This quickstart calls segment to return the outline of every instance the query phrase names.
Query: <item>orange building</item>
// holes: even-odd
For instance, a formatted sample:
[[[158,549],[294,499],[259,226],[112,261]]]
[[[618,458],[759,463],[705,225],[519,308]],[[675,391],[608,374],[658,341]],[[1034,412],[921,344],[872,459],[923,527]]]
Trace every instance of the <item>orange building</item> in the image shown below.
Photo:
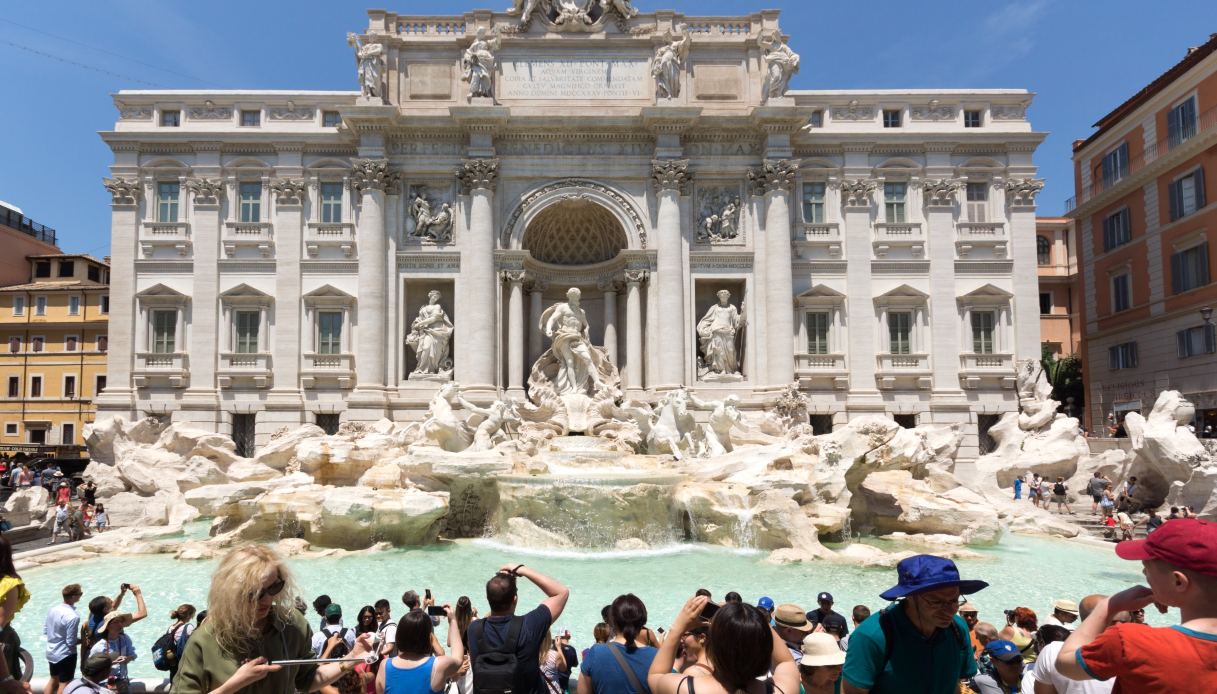
[[[1081,328],[1079,313],[1082,304],[1073,221],[1068,218],[1053,218],[1037,217],[1037,235],[1036,244],[1039,287],[1041,342],[1046,346],[1046,351],[1058,357],[1080,354]]]
[[[1217,345],[1212,308],[1217,307],[1217,283],[1212,282],[1212,269],[1217,261],[1217,37],[1214,33],[1204,45],[1189,50],[1185,58],[1097,122],[1091,137],[1074,143],[1076,197],[1067,205],[1078,230],[1083,293],[1084,373],[1087,390],[1087,423],[1096,432],[1110,414],[1118,419],[1131,410],[1147,413],[1161,390],[1178,389],[1197,406],[1196,433],[1217,432]]]
[[[29,264],[26,260],[27,256],[59,253],[60,249],[56,245],[56,231],[38,223],[23,214],[20,209],[0,200],[0,250],[0,287],[25,282],[29,276]]]

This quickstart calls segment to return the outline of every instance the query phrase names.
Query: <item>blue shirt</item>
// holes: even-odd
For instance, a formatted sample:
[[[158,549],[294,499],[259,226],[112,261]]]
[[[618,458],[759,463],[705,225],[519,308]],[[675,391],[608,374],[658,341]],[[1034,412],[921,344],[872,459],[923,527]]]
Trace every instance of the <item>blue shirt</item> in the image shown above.
[[[114,657],[123,656],[127,657],[127,662],[113,665],[111,674],[121,679],[128,679],[127,670],[127,664],[137,658],[131,638],[127,634],[123,633],[113,640],[108,640],[104,638],[95,643],[90,650],[89,655],[109,654]]]
[[[522,617],[523,621],[520,629],[516,646],[516,663],[515,678],[517,694],[543,693],[546,688],[542,681],[539,658],[540,645],[552,622],[552,616],[548,607],[543,604]],[[474,626],[479,622],[484,622],[484,637],[488,648],[493,649],[503,646],[512,617],[495,617],[491,616],[471,623],[468,632],[468,648],[470,660],[475,670],[479,647],[477,636],[479,630]]]
[[[48,663],[57,663],[74,654],[78,641],[80,618],[77,614],[74,607],[62,602],[49,610],[44,625],[44,633],[47,641],[46,652]]]
[[[960,680],[976,676],[977,667],[966,623],[957,615],[951,628],[938,630],[928,638],[915,628],[904,612],[906,604],[898,603],[889,609],[895,641],[890,660],[884,665],[886,642],[879,620],[882,612],[876,612],[856,628],[851,636],[843,671],[843,678],[858,688],[869,690],[873,694],[895,693],[906,694],[956,694]],[[957,630],[953,636],[951,629]]]
[[[625,647],[616,643],[594,645],[586,654],[581,666],[581,673],[590,678],[596,694],[650,694],[647,682],[647,675],[658,649],[648,646],[639,647],[631,653],[626,651]],[[621,654],[634,672],[643,688],[644,692],[636,692],[630,683],[629,679],[609,649],[614,648]]]

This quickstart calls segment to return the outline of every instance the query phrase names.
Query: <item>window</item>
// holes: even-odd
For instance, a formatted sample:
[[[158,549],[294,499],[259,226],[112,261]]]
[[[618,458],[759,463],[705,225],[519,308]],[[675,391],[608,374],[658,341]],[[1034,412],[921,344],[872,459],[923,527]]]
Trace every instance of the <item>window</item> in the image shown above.
[[[15,398],[19,397],[20,389],[20,378],[17,376],[10,376],[8,380],[7,397],[11,398]]]
[[[806,313],[806,322],[808,341],[807,348],[808,354],[819,355],[825,355],[830,353],[829,338],[830,314],[826,312]]]
[[[37,296],[35,299],[35,316],[45,316],[46,314],[47,304],[48,300],[46,296]]]
[[[100,312],[103,314],[108,314],[110,310],[110,304],[108,295],[101,295],[99,303]]]
[[[36,336],[31,338],[31,351],[37,353],[43,352],[45,344],[45,338],[41,336]]]
[[[262,194],[262,184],[258,182],[244,182],[239,184],[239,222],[254,223],[260,222],[260,206]]]
[[[49,261],[39,261],[35,263],[35,278],[49,278],[51,275],[51,265]]]
[[[989,194],[989,184],[985,182],[967,182],[966,187],[967,213],[969,222],[987,222],[987,217]]]
[[[343,314],[339,311],[322,311],[317,314],[318,332],[318,340],[317,353],[322,354],[338,354],[342,353],[341,340]]]
[[[1182,330],[1177,332],[1178,358],[1186,358],[1203,354],[1212,354],[1217,351],[1217,325],[1203,325]]]
[[[1119,312],[1127,310],[1131,307],[1131,293],[1130,278],[1128,274],[1121,274],[1113,277],[1111,281],[1112,295],[1112,308],[1113,312]]]
[[[1195,98],[1194,95],[1170,110],[1167,118],[1169,147],[1173,148],[1189,139],[1195,135],[1197,122]]]
[[[335,413],[317,413],[315,421],[316,425],[321,428],[328,435],[336,434],[340,425],[340,415]]]
[[[102,352],[106,352],[108,349],[108,337],[104,335],[97,337],[96,344],[97,351]]]
[[[98,395],[105,389],[107,382],[107,376],[103,374],[96,376],[95,387],[94,395]]]
[[[977,128],[982,127],[983,118],[983,114],[981,110],[964,110],[964,128]]]
[[[824,126],[824,110],[816,110],[811,113],[809,120],[809,126],[813,128],[819,128]]]
[[[164,223],[178,223],[178,209],[180,193],[180,184],[176,182],[158,182],[157,187],[157,221]]]
[[[1104,252],[1109,251],[1131,241],[1131,216],[1128,208],[1124,208],[1105,217],[1103,223]]]
[[[260,110],[240,110],[240,126],[245,127],[258,127],[260,124]]]
[[[887,315],[890,339],[889,350],[890,354],[911,354],[911,346],[912,312],[901,311],[899,312],[889,312]]]
[[[1206,202],[1204,186],[1204,173],[1201,167],[1178,179],[1169,185],[1169,193],[1170,217],[1172,221],[1186,216],[1205,206]]]
[[[261,312],[254,310],[235,311],[234,318],[235,340],[234,349],[235,353],[250,354],[259,352],[259,332]]]
[[[5,436],[18,436],[18,424],[14,422],[15,423],[5,423]]]
[[[1037,256],[1037,265],[1049,265],[1051,262],[1051,242],[1046,236],[1037,236],[1036,244]]]
[[[341,183],[332,182],[320,184],[321,210],[321,223],[342,223],[342,209],[343,187]]]
[[[22,348],[22,337],[9,337],[9,349],[10,353],[19,353]]]
[[[1127,342],[1109,347],[1109,368],[1114,369],[1129,369],[1137,367],[1137,342]]]
[[[825,196],[826,184],[822,182],[811,182],[802,184],[803,221],[807,223],[823,223],[825,219]]]
[[[95,282],[100,282],[100,268],[97,266],[91,264],[87,266],[87,280]]]
[[[323,127],[339,127],[341,124],[341,114],[337,111],[322,111],[322,123]]]
[[[59,262],[59,272],[58,276],[61,278],[69,278],[74,277],[74,261],[68,260],[64,260]]]
[[[1210,282],[1208,250],[1208,243],[1206,242],[1175,253],[1171,257],[1171,277],[1172,293],[1176,294],[1206,285]]]
[[[1128,175],[1129,171],[1128,152],[1128,144],[1125,142],[1109,153],[1103,158],[1101,166],[1104,187],[1108,188]]]
[[[32,376],[30,380],[30,385],[29,394],[31,398],[37,398],[42,397],[42,376]]]
[[[69,375],[64,377],[64,397],[67,399],[72,399],[76,397],[76,376],[72,375]]]
[[[902,182],[900,183],[884,183],[885,219],[886,223],[901,223],[905,222],[905,208],[907,184]]]
[[[22,316],[25,312],[25,296],[14,295],[12,304],[14,316]]]
[[[177,318],[177,309],[163,309],[152,311],[152,353],[166,354],[175,352],[175,346]]]
[[[160,121],[161,127],[180,127],[181,115],[180,110],[166,110],[161,112],[161,117]]]
[[[1052,313],[1053,305],[1053,298],[1051,292],[1040,292],[1039,297],[1040,313],[1043,315],[1048,315]]]
[[[65,338],[64,345],[65,351],[71,352],[75,352],[78,348],[78,344],[79,340],[76,336],[66,336]]]
[[[901,127],[901,110],[897,109],[884,109],[882,113],[883,128],[897,128]]]
[[[61,429],[61,444],[68,445],[75,443],[75,425],[71,423],[63,423]]]
[[[894,414],[893,419],[899,426],[905,429],[914,429],[917,425],[917,414]]]
[[[81,297],[74,295],[69,297],[69,302],[68,311],[69,315],[80,315]]]
[[[973,354],[993,354],[995,350],[995,334],[996,314],[992,311],[972,311],[971,316],[971,323],[973,343]]]

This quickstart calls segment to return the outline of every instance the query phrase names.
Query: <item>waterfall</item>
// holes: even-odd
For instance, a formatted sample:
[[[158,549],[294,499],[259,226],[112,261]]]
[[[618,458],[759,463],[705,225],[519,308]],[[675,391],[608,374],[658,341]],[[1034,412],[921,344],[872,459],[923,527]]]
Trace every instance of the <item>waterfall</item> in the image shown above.
[[[841,532],[843,541],[846,545],[851,544],[853,540],[852,527],[852,514],[847,514],[843,519]]]

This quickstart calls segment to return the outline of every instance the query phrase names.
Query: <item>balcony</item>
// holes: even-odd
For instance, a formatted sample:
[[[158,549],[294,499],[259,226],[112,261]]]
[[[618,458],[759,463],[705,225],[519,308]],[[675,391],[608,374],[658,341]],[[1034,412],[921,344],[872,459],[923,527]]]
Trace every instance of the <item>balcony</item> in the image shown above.
[[[56,230],[34,221],[16,210],[0,204],[0,226],[9,227],[50,245],[56,245]]]
[[[271,380],[271,355],[267,353],[221,353],[219,368],[217,372],[220,388],[231,388],[235,384],[252,382],[253,386],[258,389],[269,387]]]
[[[901,384],[918,389],[928,389],[932,386],[931,369],[928,354],[879,354],[877,358],[877,370],[876,377],[879,388],[884,389],[892,389]]]
[[[188,361],[188,355],[182,352],[162,353],[139,352],[135,354],[135,367],[132,372],[132,380],[136,388],[142,388],[157,384],[165,383],[173,388],[184,388],[188,383],[189,378]]]
[[[802,237],[794,242],[800,258],[809,259],[819,250],[826,251],[829,257],[840,258],[842,254],[843,241],[839,225],[835,223],[806,223],[802,225],[803,233]]]
[[[309,388],[316,386],[320,382],[327,382],[336,384],[340,388],[351,388],[354,382],[354,355],[349,353],[335,354],[321,354],[309,352],[304,354],[304,367],[301,372],[302,387]]]
[[[346,258],[353,257],[355,248],[355,232],[354,225],[350,223],[322,223],[310,222],[305,231],[305,247],[307,254],[311,257],[318,257],[321,248],[328,247],[338,248]]]
[[[192,245],[189,222],[144,222],[140,228],[139,241],[144,258],[151,258],[158,248],[173,248],[179,256],[184,257],[189,255]]]
[[[841,354],[816,354],[796,353],[795,374],[801,385],[808,387],[819,385],[830,386],[835,389],[847,389],[849,385],[849,378],[845,355]]]
[[[924,257],[925,239],[921,223],[884,223],[875,223],[874,228],[873,244],[876,257],[885,259],[893,248],[905,248],[909,250],[913,257]]]
[[[1015,388],[1017,375],[1012,354],[996,353],[965,353],[960,355],[960,379],[962,387],[966,389],[974,389],[986,384],[997,386],[1006,389]]]
[[[967,258],[976,248],[989,248],[995,258],[1005,258],[1008,250],[1008,238],[1005,224],[998,222],[961,222],[956,225],[956,245],[957,253],[960,258]]]
[[[273,224],[265,222],[226,222],[221,234],[221,243],[227,257],[231,258],[236,256],[238,248],[255,248],[261,257],[268,258],[273,255]]]

